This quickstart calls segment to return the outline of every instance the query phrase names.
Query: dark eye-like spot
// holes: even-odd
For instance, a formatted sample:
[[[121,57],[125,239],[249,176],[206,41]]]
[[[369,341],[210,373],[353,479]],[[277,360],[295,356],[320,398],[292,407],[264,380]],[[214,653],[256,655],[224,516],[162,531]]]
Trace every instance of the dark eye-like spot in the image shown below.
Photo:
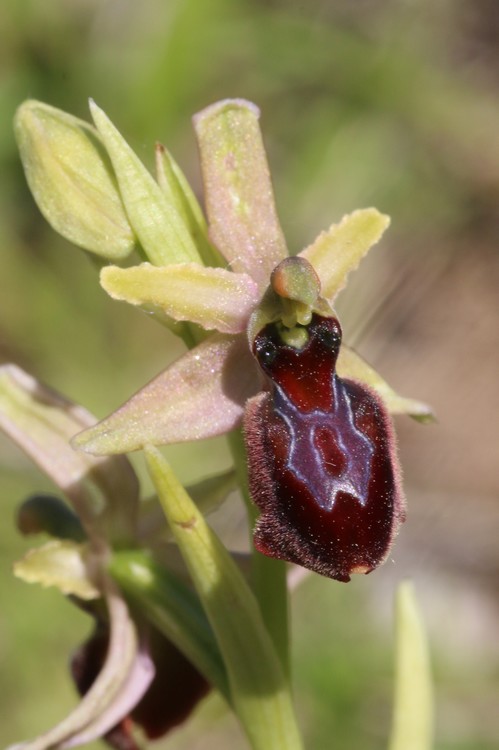
[[[341,344],[342,336],[341,328],[334,319],[326,319],[317,329],[315,338],[329,350],[335,353],[338,352]]]
[[[277,347],[273,341],[265,337],[258,338],[255,343],[255,354],[261,366],[266,369],[272,366],[277,356]]]

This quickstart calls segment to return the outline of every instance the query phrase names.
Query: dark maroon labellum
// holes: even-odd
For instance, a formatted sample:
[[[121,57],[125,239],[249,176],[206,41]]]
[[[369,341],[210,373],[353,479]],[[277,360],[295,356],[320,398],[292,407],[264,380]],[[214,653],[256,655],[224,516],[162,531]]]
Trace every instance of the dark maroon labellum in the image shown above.
[[[244,424],[248,455],[251,497],[261,511],[254,535],[255,546],[264,554],[298,564],[339,581],[349,581],[351,573],[368,573],[385,560],[400,522],[404,521],[404,502],[401,490],[391,422],[379,397],[363,384],[340,378],[334,371],[341,342],[341,329],[337,319],[314,315],[308,327],[308,341],[300,350],[283,343],[277,324],[268,324],[255,338],[253,351],[268,382],[269,390],[248,401]]]

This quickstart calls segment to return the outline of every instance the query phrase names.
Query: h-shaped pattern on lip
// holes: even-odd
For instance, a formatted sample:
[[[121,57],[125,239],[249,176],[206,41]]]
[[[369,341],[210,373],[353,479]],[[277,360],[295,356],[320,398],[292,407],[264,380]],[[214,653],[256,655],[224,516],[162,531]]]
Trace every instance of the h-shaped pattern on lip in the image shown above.
[[[334,372],[341,343],[341,328],[336,318],[314,314],[306,330],[308,338],[303,346],[294,347],[282,339],[280,324],[269,324],[256,336],[253,350],[267,381],[268,390],[248,403],[245,421],[251,496],[261,512],[254,533],[255,546],[264,554],[293,562],[340,581],[349,581],[351,573],[368,573],[386,558],[395,534],[404,517],[404,505],[398,478],[391,426],[383,404],[373,392],[361,383],[341,378]]]
[[[364,506],[366,502],[371,474],[371,460],[375,450],[368,437],[356,427],[348,393],[343,382],[333,373],[332,378],[332,402],[330,411],[316,410],[303,414],[290,397],[277,385],[275,397],[275,409],[288,426],[290,441],[290,449],[287,461],[287,467],[296,474],[314,496],[316,502],[325,510],[332,510],[339,492],[348,494]]]

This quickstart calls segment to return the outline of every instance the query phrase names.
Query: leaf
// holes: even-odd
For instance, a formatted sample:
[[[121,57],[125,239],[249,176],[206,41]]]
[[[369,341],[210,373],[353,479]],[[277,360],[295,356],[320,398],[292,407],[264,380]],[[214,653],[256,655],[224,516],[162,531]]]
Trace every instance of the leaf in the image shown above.
[[[406,414],[423,421],[432,421],[433,415],[431,408],[426,404],[417,400],[401,396],[392,389],[373,367],[368,364],[361,356],[352,349],[343,344],[340,349],[337,365],[337,372],[342,378],[355,380],[368,385],[375,390],[385,403],[390,413],[395,414]]]
[[[267,161],[258,122],[259,110],[254,104],[240,99],[220,101],[194,116],[194,123],[200,150],[210,238],[235,271],[249,273],[264,289],[268,284],[271,271],[287,254],[286,244],[277,216]]]
[[[112,163],[129,220],[149,260],[156,265],[166,265],[170,263],[201,262],[199,253],[183,217],[178,211],[174,202],[170,202],[159,186],[105,114],[91,99],[90,110],[95,123]]]
[[[221,268],[206,268],[198,264],[190,263],[158,267],[146,263],[125,269],[114,266],[102,268],[100,280],[102,287],[115,299],[142,306],[149,310],[159,310],[177,321],[190,321],[210,330],[216,329],[224,333],[238,333],[245,330],[249,316],[258,302],[259,296],[255,282],[245,274],[236,274]]]
[[[380,214],[374,207],[356,211],[344,217],[339,224],[334,224],[326,231],[321,233],[314,242],[299,254],[311,263],[320,278],[322,295],[331,303],[344,287],[349,273],[357,268],[362,259],[373,245],[377,243],[390,223],[389,217]]]
[[[257,601],[230,555],[204,519],[157,449],[148,445],[145,450],[149,469],[169,524],[189,570],[195,587],[211,624],[226,666],[233,706],[254,750],[299,750],[302,746],[295,720],[288,686],[282,672],[279,660],[263,621]]]
[[[222,434],[234,428],[242,419],[244,402],[259,390],[258,374],[244,336],[236,337],[215,334],[184,355],[133,396],[123,406],[95,426],[77,436],[72,442],[74,446],[95,454],[112,454],[137,450],[150,443],[159,445],[201,439]]]
[[[15,134],[29,187],[41,212],[52,227],[68,240],[98,255],[113,261],[123,260],[134,249],[136,240],[125,211],[109,161],[96,130],[87,123],[51,106],[29,99],[18,108],[15,119]]]
[[[226,499],[229,494],[238,488],[236,476],[234,469],[230,469],[224,472],[203,479],[187,488],[190,496],[204,516],[218,509]],[[170,539],[171,535],[162,510],[156,495],[141,501],[138,536],[144,542],[151,542],[163,538]]]
[[[88,577],[85,559],[86,546],[70,541],[53,540],[38,548],[29,550],[23,558],[14,564],[14,574],[26,582],[31,583],[38,583],[45,587],[57,587],[64,595],[74,595],[81,599],[88,600],[100,597],[100,592]]]
[[[398,588],[396,600],[396,669],[393,720],[389,750],[431,750],[433,733],[433,696],[430,663],[426,635],[422,619],[416,601],[412,584],[406,580]]]

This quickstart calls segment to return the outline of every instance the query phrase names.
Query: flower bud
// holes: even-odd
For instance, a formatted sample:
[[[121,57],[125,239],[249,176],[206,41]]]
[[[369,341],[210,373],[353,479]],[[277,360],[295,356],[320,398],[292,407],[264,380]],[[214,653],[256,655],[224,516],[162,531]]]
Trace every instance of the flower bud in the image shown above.
[[[82,542],[86,536],[82,526],[76,514],[59,498],[48,494],[37,494],[26,499],[18,509],[16,519],[17,527],[22,534],[27,535],[46,533],[54,537]]]
[[[90,125],[60,110],[30,99],[19,107],[15,120],[15,132],[26,176],[30,189],[41,212],[54,229],[67,239],[83,248],[107,259],[117,261],[126,257],[135,247],[135,238],[127,217],[108,158],[97,133]]]

